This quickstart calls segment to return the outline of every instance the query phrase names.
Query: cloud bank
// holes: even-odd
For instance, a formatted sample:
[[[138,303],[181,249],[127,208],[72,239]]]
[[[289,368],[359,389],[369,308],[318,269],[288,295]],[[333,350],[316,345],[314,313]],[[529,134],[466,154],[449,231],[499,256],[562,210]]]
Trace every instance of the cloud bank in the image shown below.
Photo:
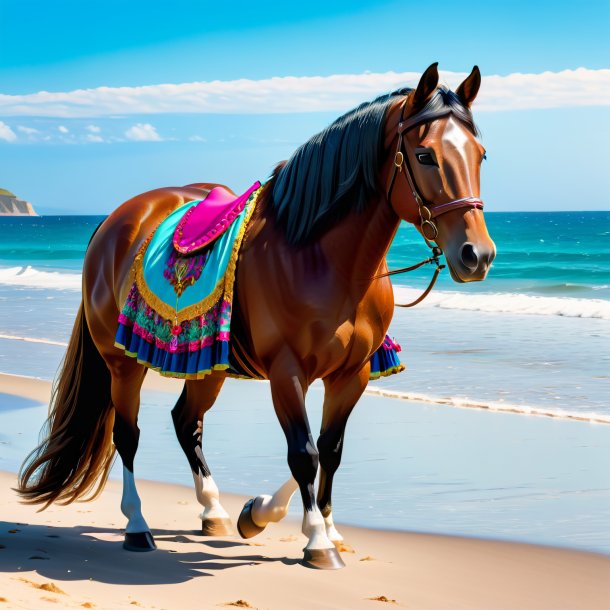
[[[135,114],[190,113],[262,114],[324,111],[344,111],[375,96],[403,86],[414,86],[420,77],[419,73],[409,72],[402,73],[389,72],[306,77],[275,77],[268,79],[200,82],[132,87],[103,87],[65,92],[41,92],[24,95],[0,95],[0,116],[41,116],[63,118],[77,118]],[[485,76],[479,97],[475,103],[477,111],[493,111],[610,105],[610,69],[593,70],[581,68],[574,70],[528,74],[515,73],[505,76]],[[454,88],[466,77],[465,73],[441,72],[442,80]]]

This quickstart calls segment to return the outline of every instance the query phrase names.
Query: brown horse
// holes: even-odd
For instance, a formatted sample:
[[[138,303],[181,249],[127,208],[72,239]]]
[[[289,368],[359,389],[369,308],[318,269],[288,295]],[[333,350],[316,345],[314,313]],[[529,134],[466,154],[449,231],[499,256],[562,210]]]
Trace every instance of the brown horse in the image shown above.
[[[238,522],[240,533],[247,538],[285,515],[290,498],[298,487],[304,504],[305,563],[317,567],[340,567],[342,563],[333,544],[342,540],[332,521],[331,494],[333,477],[339,465],[346,421],[369,381],[369,358],[380,346],[391,321],[394,305],[392,286],[387,276],[386,255],[402,218],[415,225],[430,245],[442,247],[455,282],[483,281],[496,252],[485,225],[479,193],[480,163],[485,156],[469,109],[482,81],[477,67],[454,92],[438,85],[437,63],[425,71],[416,89],[403,89],[357,107],[298,149],[287,163],[279,166],[265,188],[248,226],[237,267],[232,336],[245,370],[269,380],[276,414],[286,436],[291,479],[273,496],[259,496],[247,504]],[[105,483],[116,446],[123,463],[124,487],[121,508],[128,520],[124,546],[130,550],[153,550],[155,543],[142,513],[132,470],[139,434],[137,423],[141,388],[147,369],[114,345],[118,317],[133,282],[132,267],[139,249],[163,219],[186,202],[203,198],[214,185],[206,183],[151,191],[124,203],[103,222],[89,244],[84,264],[83,300],[51,403],[47,437],[25,461],[19,476],[19,490],[25,500],[33,503],[70,502],[88,495],[96,497]],[[212,407],[227,375],[216,371],[202,379],[189,381],[172,413],[176,431],[191,466],[202,513],[203,534],[227,533],[230,522],[202,453],[200,436],[204,413]],[[325,387],[322,424],[317,444],[310,433],[304,397],[310,384],[320,377]],[[320,475],[317,494],[313,486],[319,467]]]

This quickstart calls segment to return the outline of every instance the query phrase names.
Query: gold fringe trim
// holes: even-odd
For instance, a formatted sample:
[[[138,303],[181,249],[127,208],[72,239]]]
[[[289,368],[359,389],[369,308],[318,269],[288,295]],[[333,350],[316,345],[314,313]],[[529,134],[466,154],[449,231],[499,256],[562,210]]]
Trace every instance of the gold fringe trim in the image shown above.
[[[206,298],[199,302],[177,311],[162,301],[150,290],[145,281],[143,263],[146,251],[154,233],[145,241],[134,260],[133,267],[135,271],[135,281],[140,294],[149,306],[161,316],[178,324],[202,315],[213,307],[223,296],[232,303],[237,260],[246,229],[253,213],[257,202],[265,187],[263,186],[253,193],[251,202],[247,204],[245,216],[234,242],[232,250],[225,274],[218,282],[214,289]]]
[[[390,368],[382,372],[371,373],[368,380],[372,381],[377,380],[383,377],[387,377],[396,374],[400,373],[406,369],[405,365],[401,364]]]

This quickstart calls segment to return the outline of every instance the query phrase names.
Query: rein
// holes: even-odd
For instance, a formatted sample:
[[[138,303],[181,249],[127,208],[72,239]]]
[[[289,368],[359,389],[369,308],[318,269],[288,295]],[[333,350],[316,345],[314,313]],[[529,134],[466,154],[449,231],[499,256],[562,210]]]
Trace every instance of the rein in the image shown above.
[[[412,128],[449,114],[452,109],[446,108],[433,114],[417,114],[405,121],[403,117],[407,100],[402,103],[399,125],[397,126],[398,140],[393,165],[393,170],[388,182],[386,199],[390,202],[397,174],[403,173],[406,179],[414,199],[417,204],[422,235],[426,244],[431,250],[432,256],[412,266],[394,270],[375,276],[375,279],[412,271],[426,264],[434,263],[436,267],[432,278],[426,290],[416,299],[410,303],[404,304],[394,304],[398,307],[413,307],[425,299],[432,290],[441,271],[446,266],[440,263],[439,257],[443,254],[442,249],[436,243],[432,243],[438,236],[438,228],[433,219],[454,209],[467,208],[483,209],[483,201],[475,197],[466,197],[439,204],[426,201],[418,189],[407,154],[404,141],[404,134]]]

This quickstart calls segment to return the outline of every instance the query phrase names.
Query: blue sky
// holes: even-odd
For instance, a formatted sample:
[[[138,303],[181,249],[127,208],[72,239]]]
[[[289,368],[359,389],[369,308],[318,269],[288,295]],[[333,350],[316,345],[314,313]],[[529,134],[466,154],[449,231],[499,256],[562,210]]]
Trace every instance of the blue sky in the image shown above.
[[[288,156],[297,146],[351,106],[390,89],[394,82],[411,85],[429,64],[439,60],[445,81],[455,85],[477,63],[485,79],[474,110],[490,155],[482,177],[483,195],[489,210],[609,209],[605,178],[609,160],[610,7],[608,2],[391,2],[226,3],[177,0],[173,2],[110,1],[0,1],[0,183],[45,212],[103,213],[145,189],[204,180],[223,182],[238,190],[269,173],[275,162]],[[402,74],[398,82],[386,73]],[[287,77],[324,77],[319,80]]]

